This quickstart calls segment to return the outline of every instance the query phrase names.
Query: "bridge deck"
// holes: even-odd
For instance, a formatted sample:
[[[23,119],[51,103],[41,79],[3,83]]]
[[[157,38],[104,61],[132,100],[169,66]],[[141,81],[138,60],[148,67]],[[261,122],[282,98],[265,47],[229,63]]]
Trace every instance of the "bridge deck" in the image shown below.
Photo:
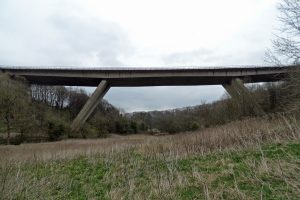
[[[264,66],[255,67],[251,66],[245,67],[225,67],[203,68],[198,67],[156,68],[81,68],[59,67],[40,68],[34,67],[18,67],[0,66],[0,71],[14,75],[23,76],[28,80],[30,84],[53,85],[80,86],[96,86],[103,80],[107,80],[111,86],[125,87],[126,86],[164,86],[187,85],[220,85],[228,83],[235,78],[239,78],[243,80],[247,83],[264,82],[272,82],[281,80],[287,76],[288,72],[297,66],[284,66],[280,67]]]

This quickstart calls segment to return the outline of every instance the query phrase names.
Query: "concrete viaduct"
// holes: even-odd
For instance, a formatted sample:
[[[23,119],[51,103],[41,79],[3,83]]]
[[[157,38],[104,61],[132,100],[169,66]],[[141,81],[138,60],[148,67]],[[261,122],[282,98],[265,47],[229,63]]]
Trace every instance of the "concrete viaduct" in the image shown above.
[[[243,95],[247,95],[247,99],[251,99],[251,95],[243,83],[274,82],[283,80],[292,69],[298,68],[298,66],[259,66],[237,67],[224,67],[206,68],[194,67],[160,68],[88,68],[54,67],[22,67],[0,66],[0,73],[7,73],[13,76],[20,76],[25,77],[30,84],[51,85],[76,86],[90,86],[97,87],[96,89],[72,123],[71,128],[74,131],[78,131],[92,113],[98,104],[110,87],[127,87],[150,86],[181,86],[204,85],[222,85],[231,96],[233,98]],[[251,101],[253,105],[254,112],[258,114],[263,112],[255,101]]]

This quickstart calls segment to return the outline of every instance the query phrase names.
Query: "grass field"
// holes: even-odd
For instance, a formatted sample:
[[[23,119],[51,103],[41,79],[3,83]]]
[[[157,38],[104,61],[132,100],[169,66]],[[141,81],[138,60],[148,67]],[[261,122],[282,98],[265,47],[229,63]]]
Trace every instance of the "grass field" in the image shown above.
[[[0,198],[5,199],[300,199],[300,135],[298,123],[295,119],[275,118],[273,119],[250,119],[232,123],[219,127],[191,133],[185,133],[168,136],[150,136],[146,135],[114,136],[110,138],[93,140],[70,140],[51,143],[27,144],[16,146],[0,146],[0,157]]]

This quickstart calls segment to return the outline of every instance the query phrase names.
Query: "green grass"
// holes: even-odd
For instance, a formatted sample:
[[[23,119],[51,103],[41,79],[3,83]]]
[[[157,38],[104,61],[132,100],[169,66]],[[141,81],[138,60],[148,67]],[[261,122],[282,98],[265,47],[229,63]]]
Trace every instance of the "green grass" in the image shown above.
[[[81,157],[71,160],[63,160],[43,162],[3,165],[1,169],[0,195],[5,199],[130,199],[248,199],[300,199],[300,141],[296,142],[276,143],[249,150],[209,154],[204,156],[198,155],[177,158],[173,156],[163,155],[152,156],[140,154],[134,148],[125,152],[108,155],[101,155],[90,157]]]

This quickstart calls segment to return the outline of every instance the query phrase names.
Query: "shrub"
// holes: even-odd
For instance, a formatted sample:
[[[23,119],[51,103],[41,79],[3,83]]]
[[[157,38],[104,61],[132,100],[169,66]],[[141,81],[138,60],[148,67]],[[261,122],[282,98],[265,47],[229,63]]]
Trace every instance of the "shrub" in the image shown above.
[[[47,131],[50,141],[55,141],[59,139],[62,135],[66,134],[66,126],[60,122],[53,121],[49,121],[48,123],[48,127]]]
[[[16,137],[11,138],[10,143],[14,145],[19,145],[25,141],[26,141],[26,136],[24,134],[20,134],[18,135],[14,136]]]
[[[285,98],[283,102],[283,109],[290,113],[299,113],[300,109],[300,89],[299,91],[300,85],[300,69],[298,68],[290,72],[289,76],[284,87],[284,90],[287,91],[287,94],[285,94]]]

